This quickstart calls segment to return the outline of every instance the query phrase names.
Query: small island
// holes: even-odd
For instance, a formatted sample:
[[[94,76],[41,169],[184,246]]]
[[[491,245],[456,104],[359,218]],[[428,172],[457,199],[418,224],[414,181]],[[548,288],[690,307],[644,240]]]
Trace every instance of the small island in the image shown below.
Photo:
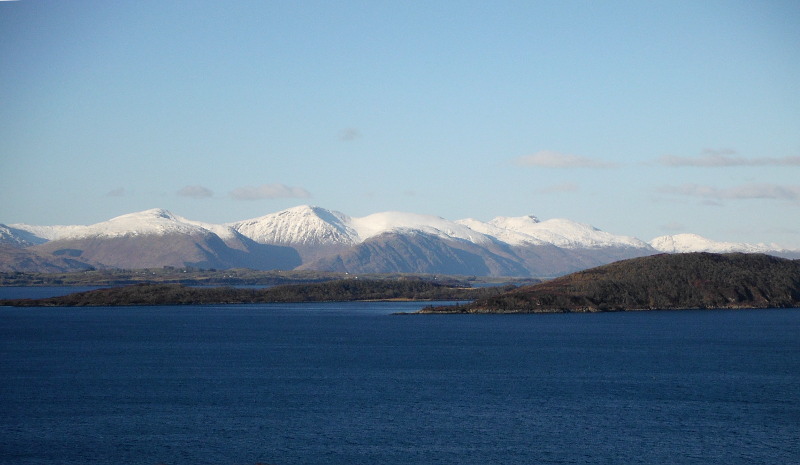
[[[538,284],[520,287],[499,295],[482,298],[467,304],[424,308],[418,313],[545,313],[622,311],[668,309],[710,309],[783,308],[800,307],[800,260],[790,260],[767,255],[735,253],[729,254],[688,253],[684,254],[663,254],[625,260],[568,275]]]

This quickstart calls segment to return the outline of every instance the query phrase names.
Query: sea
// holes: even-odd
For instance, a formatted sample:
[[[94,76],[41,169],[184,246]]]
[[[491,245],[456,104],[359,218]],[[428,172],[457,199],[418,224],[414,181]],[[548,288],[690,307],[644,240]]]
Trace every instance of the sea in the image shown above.
[[[661,311],[585,314],[511,315],[397,315],[424,307],[428,302],[354,302],[344,303],[68,308],[0,308],[0,464],[268,464],[272,465],[555,464],[800,464],[800,309],[706,311]],[[50,288],[48,295],[67,292]]]

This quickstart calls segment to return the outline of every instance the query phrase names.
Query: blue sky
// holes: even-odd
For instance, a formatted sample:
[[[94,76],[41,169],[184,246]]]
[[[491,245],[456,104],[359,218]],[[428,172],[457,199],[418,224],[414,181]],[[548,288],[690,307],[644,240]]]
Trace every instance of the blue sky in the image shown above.
[[[716,240],[778,243],[800,249],[800,3],[793,1],[472,2],[150,1],[123,2],[19,0],[0,4],[0,223],[87,224],[158,206],[199,221],[227,222],[255,217],[300,204],[312,204],[358,216],[393,209],[452,218],[535,215],[543,219],[563,217],[646,240],[665,234],[694,232]]]

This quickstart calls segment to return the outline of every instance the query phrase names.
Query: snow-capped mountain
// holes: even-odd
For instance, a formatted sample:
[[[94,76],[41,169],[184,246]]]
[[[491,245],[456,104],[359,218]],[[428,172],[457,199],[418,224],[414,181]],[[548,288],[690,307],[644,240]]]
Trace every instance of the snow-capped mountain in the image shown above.
[[[350,218],[342,213],[311,206],[299,206],[260,217],[228,224],[232,228],[247,237],[259,243],[309,246],[324,245],[349,245],[359,242],[358,233],[349,226]]]
[[[735,242],[722,242],[709,239],[696,234],[687,234],[683,234],[660,236],[650,241],[650,245],[655,249],[661,252],[670,253],[704,252],[719,253],[741,252],[748,253],[765,253],[781,251],[780,247],[776,245],[756,244],[751,244]]]
[[[119,216],[103,222],[85,226],[62,226],[47,228],[17,224],[16,228],[33,234],[42,233],[47,235],[51,240],[31,248],[36,252],[69,257],[88,266],[103,266],[115,268],[140,268],[170,266],[191,266],[220,268],[245,267],[259,269],[289,269],[301,264],[297,252],[288,248],[255,243],[228,226],[204,223],[186,219],[163,209],[152,209]]]
[[[299,206],[257,218],[231,223],[231,227],[246,236],[260,243],[295,245],[351,245],[361,243],[371,238],[387,232],[420,232],[448,239],[461,240],[477,243],[485,243],[489,240],[483,235],[463,225],[434,216],[402,212],[385,212],[372,214],[361,218],[354,218],[339,212],[311,206]]]
[[[478,244],[488,244],[490,240],[485,235],[466,226],[437,216],[392,211],[372,214],[361,218],[351,218],[351,224],[357,232],[361,243],[362,242],[385,233],[420,233],[427,234],[444,239],[462,241]]]
[[[74,232],[82,230],[87,227],[83,225],[55,225],[47,226],[20,224],[10,224],[9,227],[30,234],[37,239],[40,243],[65,237]]]
[[[22,248],[46,242],[47,240],[40,237],[28,231],[0,224],[0,245],[6,245],[18,248]]]
[[[777,251],[773,246],[717,242],[689,234],[659,237],[648,243],[633,237],[609,233],[589,225],[565,219],[540,220],[534,216],[498,217],[486,222],[473,219],[451,221],[440,217],[402,212],[384,212],[358,217],[314,206],[299,206],[260,217],[227,224],[212,224],[187,219],[160,208],[123,215],[89,226],[33,226],[21,224],[0,227],[0,242],[41,256],[68,257],[80,267],[99,266],[133,268],[188,265],[220,268],[291,269],[296,267],[326,271],[371,272],[420,272],[456,274],[553,276],[622,259],[662,252],[674,253],[694,251],[727,252],[735,251],[771,253]]]
[[[119,216],[106,221],[86,226],[74,226],[55,229],[50,233],[51,240],[76,239],[91,237],[104,237],[108,238],[115,237],[151,235],[182,234],[208,234],[208,230],[170,212],[166,210],[157,208]]]
[[[536,245],[549,244],[568,249],[618,247],[647,248],[648,244],[638,239],[632,237],[616,235],[602,231],[589,225],[565,219],[553,219],[541,221],[534,216],[525,216],[521,217],[497,217],[485,223],[472,219],[461,220],[458,222],[472,229],[494,237],[498,240],[514,245],[532,244]]]

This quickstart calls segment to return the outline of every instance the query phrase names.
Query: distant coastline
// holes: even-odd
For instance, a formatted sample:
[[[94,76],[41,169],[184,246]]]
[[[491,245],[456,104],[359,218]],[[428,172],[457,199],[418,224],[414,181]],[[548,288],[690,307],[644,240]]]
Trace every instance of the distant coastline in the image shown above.
[[[40,299],[10,299],[0,300],[0,305],[25,307],[138,306],[234,304],[345,301],[470,301],[495,295],[509,290],[514,286],[482,287],[471,287],[462,283],[453,282],[441,283],[428,280],[404,278],[396,279],[358,279],[352,278],[314,283],[280,285],[263,289],[207,286],[195,287],[172,283],[142,283],[118,287],[105,288]]]
[[[460,303],[450,306],[428,306],[415,313],[542,313],[632,311],[663,309],[716,309],[800,307],[800,261],[759,254],[730,254],[688,253],[684,254],[663,254],[624,260],[535,284],[516,286],[531,280],[503,285],[474,287],[478,279],[466,280],[454,277],[395,275],[361,277],[317,272],[274,272],[232,271],[192,271],[169,269],[158,271],[97,271],[93,282],[87,273],[67,274],[60,278],[38,275],[4,274],[4,283],[31,283],[113,285],[106,288],[41,299],[0,299],[0,305],[23,306],[106,306],[227,304],[293,302],[408,300],[413,301],[455,301]]]

